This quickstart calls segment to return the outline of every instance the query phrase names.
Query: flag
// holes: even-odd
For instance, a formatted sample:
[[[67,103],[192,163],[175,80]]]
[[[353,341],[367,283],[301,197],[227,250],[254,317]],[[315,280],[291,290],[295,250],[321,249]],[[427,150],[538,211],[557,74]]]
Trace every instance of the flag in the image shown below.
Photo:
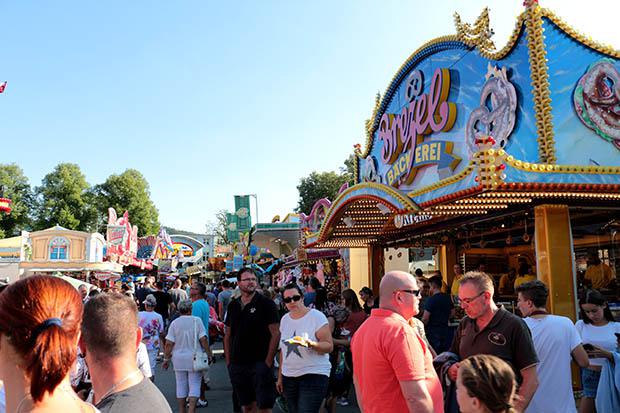
[[[250,200],[248,195],[235,195],[235,214],[237,217],[237,227],[238,231],[243,232],[249,232],[251,229],[250,204]]]
[[[6,87],[7,83],[7,81],[3,81],[5,82],[0,83],[0,93],[3,93]]]
[[[237,216],[234,214],[228,213],[226,214],[227,218],[227,236],[229,243],[237,242],[239,239],[239,233],[237,225]]]

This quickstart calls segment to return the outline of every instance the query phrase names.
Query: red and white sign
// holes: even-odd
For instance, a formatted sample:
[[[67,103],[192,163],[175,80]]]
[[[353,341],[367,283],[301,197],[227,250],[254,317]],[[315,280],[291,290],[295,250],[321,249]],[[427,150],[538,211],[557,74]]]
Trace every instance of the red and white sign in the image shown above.
[[[108,244],[114,246],[118,246],[123,245],[125,237],[127,230],[125,226],[119,225],[107,225],[107,240]]]

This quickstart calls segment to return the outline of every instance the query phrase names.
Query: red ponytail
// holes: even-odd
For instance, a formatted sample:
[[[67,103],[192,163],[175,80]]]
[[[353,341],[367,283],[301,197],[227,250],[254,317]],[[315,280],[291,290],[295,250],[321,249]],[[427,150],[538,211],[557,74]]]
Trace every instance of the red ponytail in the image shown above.
[[[80,293],[67,282],[57,277],[49,276],[31,276],[12,284],[0,294],[0,334],[6,335],[23,362],[19,364],[30,381],[30,394],[35,402],[41,401],[46,392],[53,392],[67,374],[74,363],[77,355],[77,340],[82,317],[82,303]]]

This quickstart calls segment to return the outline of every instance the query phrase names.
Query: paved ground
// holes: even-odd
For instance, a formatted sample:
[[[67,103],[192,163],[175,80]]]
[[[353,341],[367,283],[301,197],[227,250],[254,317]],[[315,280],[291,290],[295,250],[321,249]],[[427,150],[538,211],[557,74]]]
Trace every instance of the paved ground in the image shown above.
[[[217,358],[217,362],[211,366],[211,388],[206,395],[210,405],[205,409],[198,409],[197,412],[211,411],[225,413],[233,413],[232,402],[231,398],[232,390],[225,365],[222,355],[223,353],[221,343],[217,343],[214,347]],[[175,391],[175,381],[174,374],[171,367],[168,371],[161,370],[158,364],[155,383],[162,392],[168,401],[174,413],[178,413]],[[354,391],[352,391],[350,398],[352,401],[350,406],[338,406],[336,411],[340,413],[356,413],[360,410],[356,407]],[[282,413],[276,406],[273,413]]]

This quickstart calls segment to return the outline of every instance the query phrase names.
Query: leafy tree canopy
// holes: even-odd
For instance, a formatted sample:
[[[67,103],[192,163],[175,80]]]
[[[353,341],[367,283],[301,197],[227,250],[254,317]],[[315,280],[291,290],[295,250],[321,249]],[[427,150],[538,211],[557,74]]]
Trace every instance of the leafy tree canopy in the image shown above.
[[[314,171],[308,176],[301,179],[300,183],[297,187],[299,195],[298,205],[295,212],[309,214],[316,201],[322,198],[327,198],[332,201],[336,198],[338,191],[343,184],[347,182],[347,177],[333,172],[318,172]]]
[[[108,208],[113,207],[119,216],[127,210],[129,213],[129,219],[132,225],[137,225],[139,236],[158,234],[159,226],[159,220],[158,211],[150,197],[150,193],[149,184],[141,173],[134,169],[129,169],[119,175],[113,174],[102,184],[98,185],[94,188],[94,192],[97,203],[97,211],[99,214],[100,222],[104,224],[107,222]]]
[[[332,201],[337,197],[338,191],[344,183],[348,183],[351,187],[354,183],[354,168],[355,164],[354,155],[350,155],[344,162],[344,165],[340,167],[340,173],[332,172],[313,172],[308,176],[301,179],[300,183],[297,187],[299,194],[298,205],[296,209],[296,213],[302,213],[309,214],[316,201],[322,198],[326,198]]]
[[[15,164],[0,164],[0,197],[5,197],[12,201],[11,206],[12,210],[10,214],[0,214],[0,238],[9,237],[19,235],[21,230],[30,230],[32,225],[31,218],[32,207],[34,202],[34,196],[27,178],[20,167]]]
[[[84,231],[94,231],[96,216],[89,185],[86,180],[78,165],[70,163],[61,163],[50,173],[43,178],[42,185],[36,188],[36,194],[38,202],[36,212],[35,229],[45,229],[57,225],[70,229]]]
[[[355,175],[355,155],[351,154],[344,162],[343,166],[340,167],[340,172],[342,176],[346,177],[348,183],[351,188],[355,183],[354,179]]]

